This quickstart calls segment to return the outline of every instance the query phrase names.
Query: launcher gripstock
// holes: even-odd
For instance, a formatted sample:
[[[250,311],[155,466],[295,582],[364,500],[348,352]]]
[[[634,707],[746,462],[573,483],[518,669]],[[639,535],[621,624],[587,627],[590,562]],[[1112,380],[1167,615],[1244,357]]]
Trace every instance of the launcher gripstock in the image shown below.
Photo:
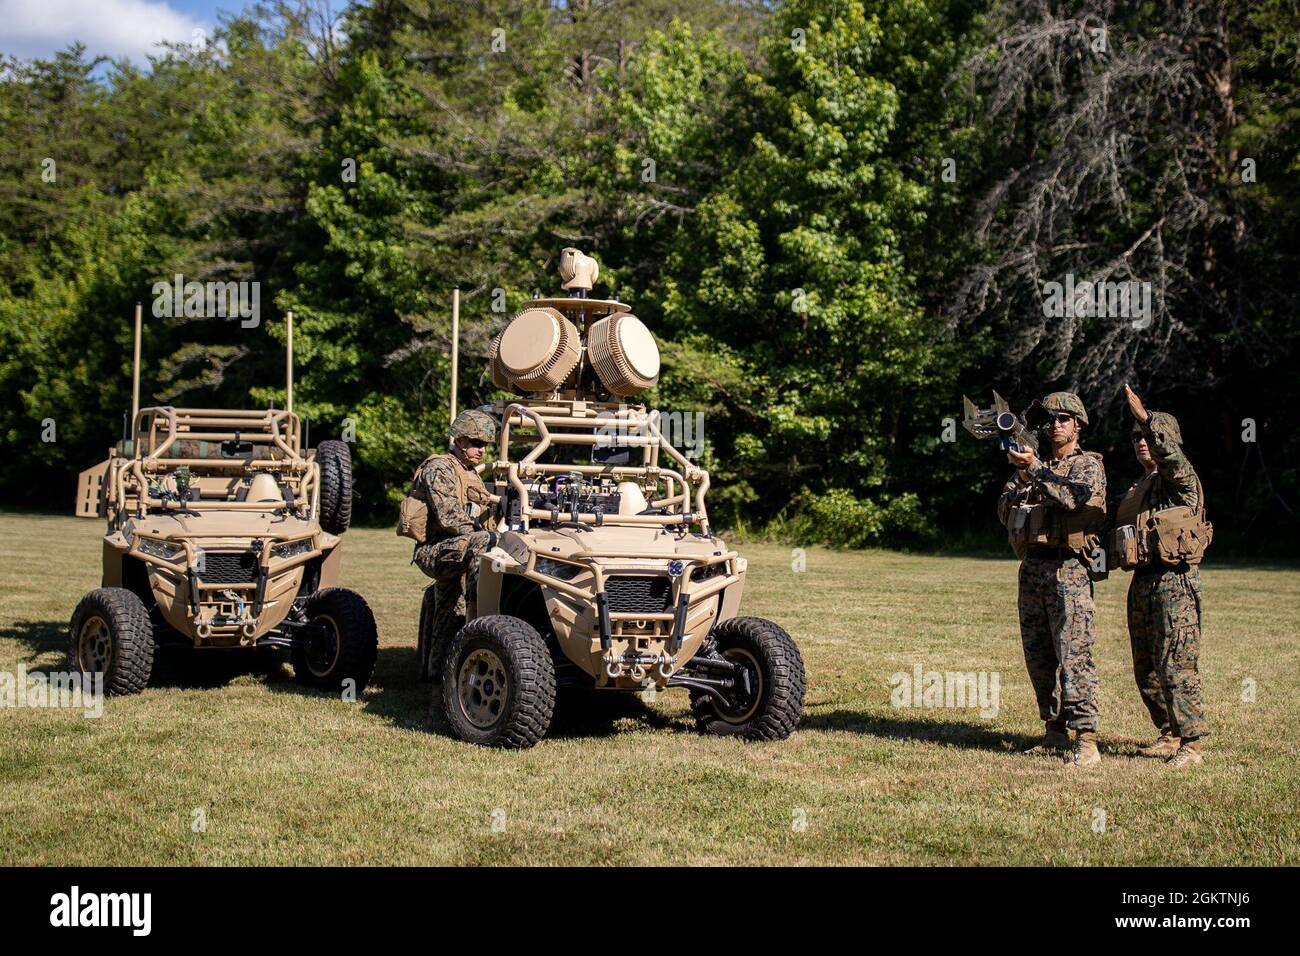
[[[1006,401],[997,392],[993,392],[993,405],[987,408],[980,409],[968,397],[963,396],[964,415],[963,426],[978,439],[997,438],[1002,450],[1029,451],[1038,452],[1038,439],[1034,432],[1046,420],[1046,411],[1036,399],[1021,417],[1011,411]]]

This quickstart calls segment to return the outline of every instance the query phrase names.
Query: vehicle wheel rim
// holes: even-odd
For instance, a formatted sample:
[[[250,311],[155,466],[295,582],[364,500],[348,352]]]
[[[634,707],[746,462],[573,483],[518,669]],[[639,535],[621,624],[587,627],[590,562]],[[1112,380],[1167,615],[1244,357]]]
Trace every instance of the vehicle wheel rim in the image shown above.
[[[457,684],[458,697],[462,713],[475,727],[482,729],[490,728],[500,720],[505,709],[508,693],[508,680],[505,668],[500,658],[493,652],[483,647],[472,651],[465,659],[459,668]]]
[[[742,648],[731,648],[722,652],[723,658],[744,668],[750,672],[753,688],[752,698],[742,702],[735,708],[719,706],[715,700],[713,706],[721,719],[731,724],[743,724],[750,720],[758,711],[765,689],[763,672],[758,660],[751,652]]]
[[[321,614],[310,622],[325,628],[326,634],[324,638],[312,638],[308,643],[305,656],[308,668],[316,677],[325,677],[333,670],[338,658],[340,643],[338,625],[331,616]]]
[[[88,673],[106,673],[112,660],[112,641],[111,632],[107,622],[101,616],[92,616],[84,622],[78,637],[78,662],[82,671]]]

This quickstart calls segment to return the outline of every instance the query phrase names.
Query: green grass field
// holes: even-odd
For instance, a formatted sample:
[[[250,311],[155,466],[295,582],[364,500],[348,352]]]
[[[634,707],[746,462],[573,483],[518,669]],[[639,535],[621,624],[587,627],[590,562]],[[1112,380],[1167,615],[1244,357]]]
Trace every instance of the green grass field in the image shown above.
[[[695,734],[681,690],[648,703],[625,697],[559,715],[552,736],[527,752],[485,751],[450,739],[415,678],[414,633],[423,576],[409,562],[410,548],[389,531],[357,529],[345,539],[344,582],[367,596],[379,624],[380,652],[375,681],[355,704],[297,689],[288,669],[256,672],[208,657],[174,663],[163,684],[135,697],[110,700],[99,720],[69,710],[0,709],[0,864],[1241,864],[1300,864],[1297,752],[1300,741],[1300,570],[1212,566],[1204,571],[1206,608],[1202,668],[1211,730],[1205,767],[1180,776],[1133,752],[1152,732],[1133,684],[1123,612],[1124,577],[1097,585],[1104,763],[1090,772],[1014,753],[1040,728],[1021,656],[1015,613],[1015,563],[1001,560],[807,550],[807,572],[793,573],[789,547],[751,544],[746,613],[772,617],[792,632],[805,654],[809,691],[803,727],[786,743],[750,745]],[[0,514],[0,670],[62,668],[67,619],[82,594],[98,585],[100,522]],[[991,720],[972,709],[891,708],[889,678],[918,664],[926,670],[997,672],[1001,709]],[[1246,680],[1254,680],[1256,701],[1242,701]],[[197,809],[206,816],[206,832],[193,832]]]

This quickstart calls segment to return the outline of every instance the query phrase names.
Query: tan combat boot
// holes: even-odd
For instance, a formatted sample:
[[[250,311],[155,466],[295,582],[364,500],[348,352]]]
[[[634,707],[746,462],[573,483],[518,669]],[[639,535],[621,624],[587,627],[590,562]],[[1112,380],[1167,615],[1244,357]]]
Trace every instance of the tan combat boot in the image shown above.
[[[1180,746],[1180,738],[1167,732],[1162,732],[1159,738],[1151,744],[1138,749],[1138,755],[1145,757],[1168,759],[1175,754]]]
[[[1184,769],[1203,764],[1203,757],[1199,740],[1194,739],[1182,743],[1175,754],[1166,761],[1166,765],[1172,769]]]
[[[1045,732],[1042,739],[1021,753],[1034,756],[1050,754],[1058,754],[1069,749],[1070,743],[1068,732],[1064,723],[1060,721],[1047,721],[1045,725]]]
[[[1066,757],[1066,762],[1075,767],[1081,768],[1095,766],[1100,763],[1101,759],[1097,744],[1096,732],[1079,731],[1074,747]]]

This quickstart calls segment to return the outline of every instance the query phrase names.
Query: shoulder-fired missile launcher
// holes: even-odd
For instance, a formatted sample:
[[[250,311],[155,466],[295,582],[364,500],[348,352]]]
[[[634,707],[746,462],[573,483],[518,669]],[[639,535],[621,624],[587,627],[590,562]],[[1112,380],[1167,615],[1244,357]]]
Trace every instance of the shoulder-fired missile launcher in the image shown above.
[[[963,395],[963,427],[978,439],[997,438],[1001,449],[1011,451],[1038,451],[1039,444],[1038,431],[1048,422],[1048,413],[1039,400],[1034,400],[1021,416],[1011,411],[1005,399],[994,391],[992,405],[981,409],[967,397]]]

